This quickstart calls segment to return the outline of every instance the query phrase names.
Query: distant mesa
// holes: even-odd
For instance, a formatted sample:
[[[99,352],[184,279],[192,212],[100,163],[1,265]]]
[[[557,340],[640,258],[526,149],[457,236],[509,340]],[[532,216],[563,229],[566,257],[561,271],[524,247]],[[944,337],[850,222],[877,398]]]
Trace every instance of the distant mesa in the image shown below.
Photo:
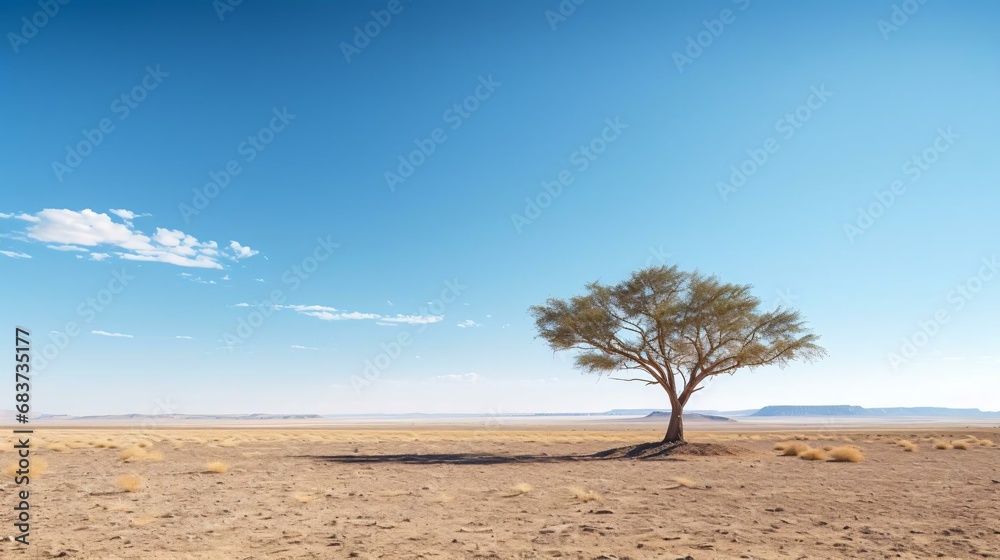
[[[1000,417],[1000,412],[985,412],[975,408],[912,407],[870,408],[846,405],[804,406],[791,406],[779,405],[777,406],[767,406],[752,414],[755,417],[803,417],[814,416],[837,417],[916,417],[949,418],[989,418]]]
[[[708,421],[715,422],[737,422],[734,419],[722,416],[712,415],[700,413],[683,413],[683,421],[690,422]],[[669,411],[654,411],[645,416],[645,418],[669,418],[671,414]]]
[[[766,406],[751,415],[756,417],[765,416],[771,417],[786,416],[796,417],[811,416],[873,416],[870,412],[860,406],[840,405],[810,406],[797,406],[773,405],[771,406]]]

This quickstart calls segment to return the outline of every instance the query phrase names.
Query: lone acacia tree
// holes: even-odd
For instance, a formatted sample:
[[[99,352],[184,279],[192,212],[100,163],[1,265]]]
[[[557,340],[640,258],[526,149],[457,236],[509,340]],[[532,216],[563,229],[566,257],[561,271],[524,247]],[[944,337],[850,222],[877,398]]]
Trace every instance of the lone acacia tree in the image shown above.
[[[704,381],[713,376],[770,365],[784,366],[795,359],[816,359],[825,355],[825,350],[817,344],[819,337],[808,332],[798,311],[789,309],[761,310],[761,301],[750,293],[751,286],[723,283],[713,276],[681,271],[675,266],[653,266],[634,272],[628,279],[614,286],[594,282],[587,285],[585,294],[566,299],[551,298],[544,304],[530,308],[540,334],[554,350],[580,350],[575,357],[576,366],[591,374],[635,369],[645,376],[621,380],[658,385],[666,391],[671,403],[670,421],[663,444],[680,444],[684,442],[682,411],[692,395],[703,388]]]

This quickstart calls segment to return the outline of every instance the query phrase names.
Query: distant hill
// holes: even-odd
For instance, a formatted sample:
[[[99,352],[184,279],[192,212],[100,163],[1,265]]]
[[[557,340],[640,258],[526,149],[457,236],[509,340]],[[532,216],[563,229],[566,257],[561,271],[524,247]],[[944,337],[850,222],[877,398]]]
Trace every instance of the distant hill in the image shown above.
[[[1000,412],[985,412],[975,408],[962,409],[935,407],[904,407],[882,408],[866,408],[858,406],[844,405],[798,406],[778,405],[765,407],[750,416],[759,417],[799,417],[814,416],[837,417],[928,417],[951,418],[983,418],[1000,417]]]
[[[182,420],[286,420],[319,419],[321,415],[311,414],[258,414],[237,414],[229,415],[225,414],[215,415],[189,414],[173,414],[157,415],[135,414],[82,416],[50,415],[45,414],[38,416],[38,419],[94,420],[154,420],[159,419]]]
[[[734,419],[721,416],[698,413],[687,413],[683,414],[683,421],[705,421],[728,422],[737,422]],[[671,413],[668,411],[654,411],[644,417],[646,418],[669,418]]]

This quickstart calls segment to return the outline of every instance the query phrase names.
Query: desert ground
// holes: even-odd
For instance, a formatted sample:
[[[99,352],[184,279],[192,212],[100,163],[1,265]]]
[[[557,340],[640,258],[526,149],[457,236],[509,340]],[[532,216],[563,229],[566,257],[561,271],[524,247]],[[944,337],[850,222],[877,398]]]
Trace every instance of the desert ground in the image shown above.
[[[669,457],[651,460],[589,460],[580,456],[620,446],[660,439],[662,432],[646,424],[624,428],[495,426],[319,428],[37,428],[34,436],[30,546],[11,541],[15,487],[10,471],[1,480],[0,558],[161,559],[509,559],[916,558],[1000,558],[1000,428],[880,427],[838,431],[815,427],[799,431],[735,428],[687,431],[690,445]],[[15,463],[9,438],[0,444],[0,468]]]

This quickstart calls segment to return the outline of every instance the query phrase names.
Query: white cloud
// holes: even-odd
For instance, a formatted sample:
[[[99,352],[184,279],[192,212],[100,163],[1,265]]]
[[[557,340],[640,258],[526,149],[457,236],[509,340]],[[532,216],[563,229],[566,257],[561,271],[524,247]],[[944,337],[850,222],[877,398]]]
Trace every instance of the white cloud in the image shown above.
[[[275,309],[288,309],[304,315],[328,321],[347,320],[376,320],[376,324],[384,326],[396,326],[400,324],[431,324],[443,320],[443,316],[425,315],[406,315],[398,314],[394,316],[360,312],[346,312],[332,307],[317,305],[275,305]],[[236,306],[245,306],[249,304],[239,304]]]
[[[463,328],[470,328],[482,326],[471,319],[467,319],[457,324],[458,327]]]
[[[114,333],[98,330],[92,330],[91,333],[92,334],[110,337],[133,338],[133,335],[118,333]]]
[[[91,255],[90,256],[92,260],[102,261],[110,257],[111,256],[107,253],[91,253]]]
[[[131,219],[140,216],[128,210],[112,210],[111,213],[123,219],[124,223],[114,221],[108,214],[95,212],[89,209],[78,211],[66,209],[45,209],[34,215],[22,214],[13,217],[30,223],[25,233],[30,240],[49,243],[58,250],[80,250],[100,246],[110,246],[121,250],[112,253],[125,260],[160,262],[186,267],[222,269],[219,259],[223,256],[216,242],[212,241],[203,242],[181,231],[162,228],[157,228],[151,237],[134,228]],[[231,245],[239,246],[241,255],[248,256],[256,253],[234,241]],[[63,249],[64,246],[83,247],[80,249]]]
[[[266,281],[262,278],[256,278],[255,281],[262,283]]]
[[[291,347],[292,349],[313,350],[319,350],[318,348],[314,347],[310,347],[299,345],[292,345]]]
[[[433,381],[454,382],[461,382],[474,383],[483,378],[475,372],[470,372],[463,374],[451,374],[435,376],[429,378]]]
[[[174,337],[177,339],[191,339],[194,337],[183,335],[178,335]]]
[[[86,252],[89,250],[84,248],[71,245],[47,245],[47,248],[59,251],[73,251]]]
[[[414,324],[430,324],[439,322],[443,320],[443,316],[428,315],[424,316],[420,315],[402,315],[398,314],[394,316],[385,316],[381,317],[382,321],[391,323]]]
[[[26,258],[30,259],[32,256],[24,253],[2,250],[0,250],[0,254],[2,254],[8,257],[17,259],[20,258]]]
[[[228,273],[221,278],[221,280],[226,281],[230,280]]]
[[[231,241],[229,248],[233,251],[235,259],[248,258],[253,256],[259,254],[259,251],[253,250],[247,246],[243,246],[236,241]]]
[[[124,209],[110,209],[109,212],[119,217],[128,222],[131,222],[134,218],[141,217],[151,216],[151,214],[145,213],[141,214],[137,214],[131,211]]]

